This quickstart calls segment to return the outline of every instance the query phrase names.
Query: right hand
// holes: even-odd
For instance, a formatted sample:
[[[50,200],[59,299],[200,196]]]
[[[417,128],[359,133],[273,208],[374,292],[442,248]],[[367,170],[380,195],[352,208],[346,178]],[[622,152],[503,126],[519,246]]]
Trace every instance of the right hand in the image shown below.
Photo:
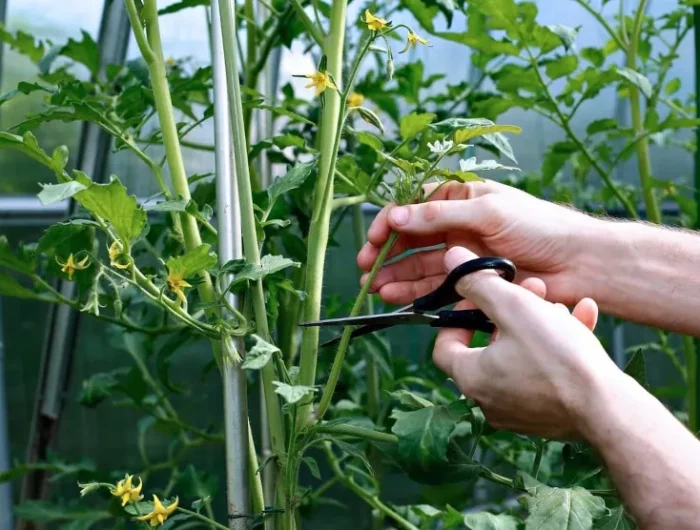
[[[545,302],[546,285],[534,276],[517,285],[504,281],[493,271],[482,271],[462,277],[455,288],[464,299],[457,308],[478,307],[493,321],[497,328],[488,347],[470,348],[473,331],[448,327],[440,330],[434,346],[433,360],[440,369],[453,379],[462,394],[476,401],[492,427],[554,439],[588,439],[595,421],[592,411],[604,409],[608,390],[621,386],[624,375],[609,357],[593,333],[598,315],[597,304],[590,298],[578,301],[571,314],[564,305]],[[444,267],[447,272],[476,256],[467,249],[455,246],[444,254]]]
[[[497,255],[513,260],[518,269],[517,283],[530,276],[540,277],[547,284],[548,298],[571,306],[586,295],[585,288],[577,283],[577,263],[580,255],[591,250],[589,240],[594,241],[599,220],[568,208],[538,199],[517,189],[492,181],[466,183],[450,182],[445,184],[425,203],[399,207],[390,204],[379,213],[368,230],[368,241],[358,255],[358,264],[365,272],[371,269],[381,248],[393,229],[400,234],[389,256],[395,256],[406,251],[445,243],[446,248],[417,253],[379,270],[372,285],[372,291],[377,292],[386,303],[404,305],[433,290],[445,279],[443,260],[446,251],[455,246],[464,246],[480,256]],[[437,184],[428,184],[425,188],[429,194]]]

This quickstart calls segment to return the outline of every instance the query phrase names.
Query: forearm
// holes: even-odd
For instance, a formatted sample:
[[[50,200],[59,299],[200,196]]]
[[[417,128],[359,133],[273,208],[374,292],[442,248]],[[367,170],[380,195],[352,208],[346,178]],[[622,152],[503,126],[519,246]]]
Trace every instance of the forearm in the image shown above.
[[[690,232],[663,228],[640,223],[595,220],[589,233],[584,235],[575,278],[578,299],[585,297],[593,298],[604,312],[621,318],[671,331],[700,336],[700,276],[696,273],[700,265],[700,235]]]
[[[626,375],[621,374],[595,394],[599,397],[589,400],[582,433],[600,452],[628,510],[632,513],[640,528],[644,530],[671,529],[683,530],[697,528],[700,515],[700,443],[662,404]]]

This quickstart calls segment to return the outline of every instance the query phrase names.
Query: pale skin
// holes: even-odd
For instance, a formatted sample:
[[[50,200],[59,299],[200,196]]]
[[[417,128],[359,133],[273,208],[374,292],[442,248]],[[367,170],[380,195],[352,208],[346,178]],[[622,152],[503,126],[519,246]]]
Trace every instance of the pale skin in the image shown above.
[[[694,529],[700,527],[700,441],[658,401],[614,364],[594,334],[599,308],[609,314],[654,327],[700,336],[700,236],[640,223],[612,221],[593,217],[556,204],[546,202],[507,186],[490,181],[465,184],[451,182],[442,186],[427,203],[402,207],[389,205],[378,214],[368,231],[368,242],[358,254],[358,265],[367,272],[393,229],[400,234],[391,254],[442,244],[444,248],[417,253],[379,270],[372,287],[386,302],[403,305],[437,287],[452,268],[477,256],[497,255],[512,259],[519,271],[515,283],[505,282],[493,272],[481,271],[462,279],[457,288],[465,300],[460,307],[478,307],[494,321],[498,329],[487,348],[470,348],[471,332],[446,328],[439,332],[432,357],[437,366],[455,381],[462,393],[480,404],[488,421],[496,427],[552,439],[583,439],[598,448],[628,510],[642,529]]]

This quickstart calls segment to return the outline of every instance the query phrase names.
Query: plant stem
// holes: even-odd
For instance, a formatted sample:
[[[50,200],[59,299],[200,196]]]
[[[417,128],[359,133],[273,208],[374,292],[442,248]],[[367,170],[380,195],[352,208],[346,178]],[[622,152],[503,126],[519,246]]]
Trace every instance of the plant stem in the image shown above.
[[[304,304],[304,321],[318,320],[321,306],[324,267],[329,233],[330,218],[332,210],[333,178],[337,149],[336,144],[342,105],[339,92],[327,89],[324,93],[325,104],[320,120],[318,134],[321,140],[319,171],[314,191],[314,204],[308,241],[306,283],[307,298]],[[327,71],[335,80],[338,86],[342,86],[342,64],[346,25],[345,21],[347,0],[334,0],[332,4],[330,28],[325,48],[327,56]],[[319,335],[319,327],[311,326],[302,330],[299,384],[311,386],[315,383]],[[300,407],[298,416],[297,429],[308,422],[311,404]]]
[[[200,520],[218,529],[225,530],[229,530],[229,528],[199,513],[182,508],[178,506],[177,510],[190,516]]]
[[[537,442],[537,447],[532,469],[531,474],[533,478],[537,479],[539,471],[544,450],[546,443],[543,439]]]
[[[635,135],[641,138],[635,144],[637,156],[640,181],[647,214],[647,219],[654,223],[660,223],[662,219],[656,196],[654,191],[648,137],[644,136],[644,125],[641,112],[639,90],[635,86],[629,85],[629,93],[632,121]],[[638,49],[642,24],[647,0],[640,0],[634,22],[627,55],[627,67],[636,72]]]
[[[232,128],[234,162],[236,170],[241,214],[243,244],[247,261],[256,265],[260,265],[260,252],[257,237],[257,229],[253,203],[245,134],[237,58],[237,53],[235,12],[231,7],[231,0],[219,0],[226,71],[228,80],[227,85]],[[278,398],[274,390],[275,369],[272,362],[261,369],[261,376],[265,398],[265,405],[269,424],[272,447],[280,462],[284,461],[285,449],[284,427]],[[266,341],[270,340],[262,279],[253,282],[250,292],[258,334]]]
[[[291,4],[294,8],[300,20],[308,33],[321,48],[323,51],[324,45],[324,37],[308,16],[305,11],[299,0],[291,0]]]
[[[395,435],[355,426],[340,424],[341,425],[326,426],[322,425],[315,427],[315,431],[322,433],[345,435],[383,443],[390,443],[394,444],[398,443],[398,437]]]
[[[605,29],[609,35],[613,38],[621,50],[626,51],[627,47],[620,35],[613,29],[602,14],[602,13],[598,11],[586,0],[575,0],[578,4],[591,14]],[[619,23],[624,24],[622,20]]]
[[[349,344],[352,326],[345,326],[328,381],[321,398],[316,414],[317,420],[322,419],[326,411],[329,406],[339,378],[346,350]],[[367,280],[361,289],[349,316],[353,317],[358,315],[362,307],[365,298],[369,290],[376,275],[389,253],[398,236],[398,232],[392,232],[389,238],[382,248],[368,276]]]

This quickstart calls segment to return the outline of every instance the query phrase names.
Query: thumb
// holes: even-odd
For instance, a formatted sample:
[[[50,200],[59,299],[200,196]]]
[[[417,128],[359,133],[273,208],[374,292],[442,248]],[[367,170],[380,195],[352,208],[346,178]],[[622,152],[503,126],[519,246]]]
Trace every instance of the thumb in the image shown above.
[[[466,275],[457,282],[456,287],[457,292],[464,298],[471,301],[491,319],[498,328],[508,328],[518,319],[521,312],[517,308],[523,308],[523,302],[529,302],[528,292],[535,299],[539,300],[537,296],[518,286],[506,281],[495,270],[484,270]],[[453,247],[444,255],[444,263],[447,274],[458,266],[477,257],[474,253],[462,247]]]

